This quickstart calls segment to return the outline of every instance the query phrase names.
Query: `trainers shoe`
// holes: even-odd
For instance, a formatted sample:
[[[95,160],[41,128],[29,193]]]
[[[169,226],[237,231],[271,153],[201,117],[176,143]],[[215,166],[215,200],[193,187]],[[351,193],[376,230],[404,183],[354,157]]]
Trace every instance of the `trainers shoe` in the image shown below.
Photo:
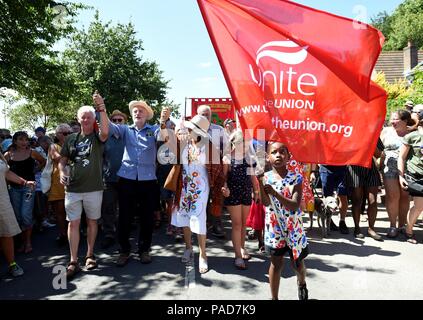
[[[339,224],[339,229],[342,235],[343,234],[349,234],[349,230],[344,220],[343,222],[342,219]]]
[[[190,262],[193,257],[194,254],[193,253],[192,249],[185,249],[184,253],[181,259],[181,260],[183,263],[187,263]]]
[[[16,277],[22,276],[24,273],[23,269],[15,262],[13,262],[9,267],[8,272],[11,276]]]
[[[54,224],[52,224],[47,221],[47,219],[46,219],[42,221],[41,226],[45,228],[51,228],[57,226]]]
[[[354,230],[354,237],[358,239],[363,239],[364,237],[364,236],[361,232],[360,228],[358,227],[357,229],[357,226]]]
[[[142,252],[140,256],[140,260],[142,264],[148,264],[152,262],[152,259],[149,253],[147,252]]]
[[[225,237],[225,234],[222,227],[219,225],[217,224],[213,226],[211,230],[211,234],[216,237],[221,238]]]
[[[122,267],[124,266],[128,263],[130,256],[131,255],[127,254],[121,253],[118,258],[116,262],[116,266],[118,267]]]
[[[333,231],[339,231],[338,225],[337,227],[336,224],[332,221],[334,220],[331,220],[330,225],[330,230]]]
[[[298,287],[298,297],[300,301],[307,301],[308,299],[308,290],[305,283],[304,285],[303,285],[299,286]]]

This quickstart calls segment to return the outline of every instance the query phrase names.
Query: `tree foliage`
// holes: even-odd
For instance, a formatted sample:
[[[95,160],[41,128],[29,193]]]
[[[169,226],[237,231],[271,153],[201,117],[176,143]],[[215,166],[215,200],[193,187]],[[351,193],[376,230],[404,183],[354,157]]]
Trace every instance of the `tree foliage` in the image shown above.
[[[383,72],[379,72],[376,76],[374,80],[379,85],[384,88],[388,95],[387,106],[387,118],[389,118],[391,113],[400,109],[404,109],[404,105],[406,101],[410,100],[414,102],[414,104],[423,104],[423,69],[418,67],[413,70],[412,76],[411,83],[405,79],[398,80],[393,83],[387,82],[385,76]]]
[[[132,100],[143,99],[157,110],[160,105],[166,104],[166,92],[169,82],[163,79],[163,74],[157,63],[143,60],[140,54],[143,49],[141,40],[137,39],[133,24],[118,24],[112,27],[111,22],[102,23],[97,12],[87,31],[83,30],[75,32],[71,38],[70,46],[64,51],[64,61],[68,65],[78,84],[80,91],[82,104],[92,104],[92,93],[97,89],[104,98],[109,113],[116,109],[128,113],[128,103]],[[156,118],[159,112],[155,112]]]
[[[419,48],[423,48],[423,0],[406,0],[402,2],[390,16],[387,12],[382,12],[372,19],[371,23],[380,30],[381,30],[386,39],[384,50],[401,50],[407,46],[408,41],[412,41],[415,46]]]
[[[47,87],[56,86],[61,83],[63,70],[57,59],[57,52],[53,50],[53,45],[59,40],[71,33],[73,29],[72,19],[83,6],[79,4],[64,3],[66,11],[59,12],[55,10],[57,3],[46,0],[28,1],[0,0],[0,87],[6,87],[14,89],[24,96],[32,98],[37,96],[31,83],[38,83],[40,87]],[[65,23],[57,23],[64,18],[64,13],[69,21]]]

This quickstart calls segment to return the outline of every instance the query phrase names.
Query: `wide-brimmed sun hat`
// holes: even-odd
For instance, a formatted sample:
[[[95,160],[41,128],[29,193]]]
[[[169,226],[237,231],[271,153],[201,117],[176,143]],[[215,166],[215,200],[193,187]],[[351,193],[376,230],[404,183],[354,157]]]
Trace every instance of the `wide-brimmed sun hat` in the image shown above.
[[[405,102],[404,106],[410,108],[414,107],[414,105],[413,101],[409,100]]]
[[[210,123],[206,117],[199,115],[195,115],[190,121],[186,121],[184,124],[187,128],[191,129],[198,135],[205,138],[209,138],[208,130],[210,125]]]
[[[147,112],[147,120],[151,120],[152,119],[154,115],[154,111],[152,109],[145,101],[141,100],[138,101],[136,100],[129,102],[129,110],[132,115],[132,112],[133,108],[137,107],[141,107],[145,109]]]
[[[110,120],[111,119],[115,116],[120,116],[124,118],[126,122],[127,120],[127,115],[119,110],[115,109],[117,110],[114,110],[110,116]]]

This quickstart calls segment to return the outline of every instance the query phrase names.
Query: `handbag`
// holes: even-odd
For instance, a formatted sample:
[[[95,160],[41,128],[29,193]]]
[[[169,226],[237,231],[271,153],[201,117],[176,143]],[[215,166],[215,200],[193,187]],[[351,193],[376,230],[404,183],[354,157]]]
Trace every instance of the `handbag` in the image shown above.
[[[246,225],[254,229],[255,230],[264,230],[265,215],[265,211],[264,207],[262,203],[257,203],[253,200],[250,210],[249,214],[247,218]]]
[[[174,164],[166,179],[165,183],[163,188],[170,191],[175,192],[176,192],[181,171],[181,165],[179,164]]]
[[[40,180],[41,186],[41,190],[44,194],[48,193],[51,187],[51,178],[54,167],[53,166],[53,162],[50,157],[51,156],[47,156],[47,162],[41,174]]]

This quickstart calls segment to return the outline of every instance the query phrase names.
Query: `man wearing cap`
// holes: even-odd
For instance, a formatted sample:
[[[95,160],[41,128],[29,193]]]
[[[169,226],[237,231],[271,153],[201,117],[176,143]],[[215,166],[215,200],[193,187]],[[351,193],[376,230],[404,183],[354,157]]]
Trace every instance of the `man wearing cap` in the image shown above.
[[[154,114],[152,108],[144,101],[131,101],[129,104],[129,110],[133,119],[134,124],[130,126],[124,125],[119,125],[110,122],[110,129],[112,134],[124,141],[124,152],[121,166],[117,173],[119,180],[118,184],[119,196],[118,238],[120,246],[120,255],[117,261],[117,266],[125,266],[130,256],[131,247],[129,241],[131,229],[132,216],[135,211],[137,203],[141,204],[140,220],[139,221],[140,229],[138,243],[138,250],[140,257],[141,263],[147,264],[151,262],[150,251],[154,226],[154,210],[156,198],[152,193],[158,190],[156,175],[156,158],[157,148],[156,141],[163,140],[160,134],[164,134],[161,129],[165,129],[166,125],[165,120],[161,121],[161,126],[147,124],[147,121],[152,119]]]
[[[414,103],[410,100],[409,100],[405,102],[404,107],[405,107],[407,111],[412,112],[413,106],[414,108]]]
[[[105,185],[105,189],[103,194],[102,209],[102,229],[104,236],[101,246],[104,250],[110,247],[116,242],[116,225],[118,214],[118,178],[117,173],[121,165],[125,145],[123,139],[121,139],[110,131],[108,139],[105,144],[103,163],[103,177]],[[118,125],[124,125],[127,121],[127,115],[119,110],[114,110],[110,116],[110,121]]]

